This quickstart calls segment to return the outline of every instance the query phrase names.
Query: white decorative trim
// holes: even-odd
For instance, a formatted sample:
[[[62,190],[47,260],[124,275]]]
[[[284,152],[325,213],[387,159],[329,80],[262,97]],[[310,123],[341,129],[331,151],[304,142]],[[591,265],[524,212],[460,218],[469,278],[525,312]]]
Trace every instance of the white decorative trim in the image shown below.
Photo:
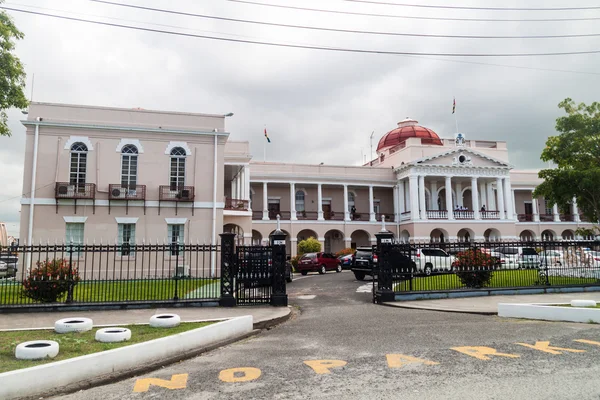
[[[131,218],[123,217],[115,217],[116,222],[119,224],[135,224],[138,222],[139,218],[135,217],[129,217]]]
[[[186,142],[171,141],[167,146],[165,151],[165,155],[170,155],[171,152],[174,148],[179,147],[183,148],[186,152],[187,157],[192,155],[192,154],[191,150],[187,144]]]
[[[95,202],[91,200],[78,200],[77,204],[84,206],[91,206],[95,203],[95,207],[109,207],[109,200],[95,200]],[[48,198],[36,198],[34,202],[35,205],[56,205],[57,203],[56,199]],[[193,207],[196,209],[213,209],[213,202],[194,202]],[[161,208],[175,208],[176,206],[174,201],[162,201]],[[130,207],[144,207],[144,201],[135,201],[131,200],[129,206]],[[157,208],[159,204],[159,201],[146,201],[146,208]],[[60,199],[58,203],[60,205],[73,205],[75,201],[66,199]],[[21,198],[21,205],[31,205],[31,199],[29,198]],[[178,204],[178,208],[182,209],[187,208],[192,208],[192,203]],[[216,209],[224,209],[226,203],[222,202],[216,202]]]
[[[86,216],[64,216],[63,218],[66,223],[84,223],[87,221],[88,217]]]
[[[169,224],[183,224],[187,223],[188,218],[165,218],[166,223]]]
[[[132,139],[122,138],[118,144],[116,148],[116,152],[121,153],[124,146],[129,145],[133,145],[138,149],[138,153],[140,154],[144,153],[143,147],[138,139]]]
[[[79,142],[84,143],[87,147],[89,152],[94,150],[92,143],[88,137],[78,136],[70,136],[68,140],[65,143],[64,149],[66,150],[70,150],[72,145],[75,143]]]

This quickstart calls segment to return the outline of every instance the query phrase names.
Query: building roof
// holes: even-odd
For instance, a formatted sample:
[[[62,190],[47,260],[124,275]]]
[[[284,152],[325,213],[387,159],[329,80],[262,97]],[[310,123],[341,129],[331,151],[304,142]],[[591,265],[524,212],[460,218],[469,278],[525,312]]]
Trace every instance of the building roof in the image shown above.
[[[396,146],[404,142],[409,138],[417,137],[421,139],[422,144],[431,145],[443,145],[443,142],[435,132],[425,127],[418,125],[418,121],[408,118],[398,123],[398,128],[392,130],[383,136],[378,143],[377,152],[389,148]]]

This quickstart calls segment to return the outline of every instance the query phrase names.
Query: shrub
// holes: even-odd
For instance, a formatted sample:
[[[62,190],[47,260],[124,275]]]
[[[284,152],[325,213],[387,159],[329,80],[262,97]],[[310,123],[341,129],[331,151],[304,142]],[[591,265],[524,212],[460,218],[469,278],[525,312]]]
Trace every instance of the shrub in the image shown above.
[[[297,267],[299,260],[302,256],[303,255],[298,255],[293,257],[292,257],[290,261],[291,264],[294,269],[294,272],[297,272]]]
[[[298,254],[301,255],[308,253],[319,252],[321,251],[321,244],[318,240],[313,237],[309,237],[308,239],[303,240],[298,243]]]
[[[346,248],[342,250],[341,250],[334,255],[337,257],[344,256],[349,254],[353,254],[355,250],[356,249],[350,248]]]
[[[463,285],[470,288],[479,288],[487,286],[492,278],[496,261],[492,256],[477,249],[470,249],[458,253],[455,260],[452,265],[455,273],[458,277]]]
[[[47,303],[55,302],[67,292],[71,283],[74,285],[78,283],[80,279],[77,268],[73,268],[69,271],[70,263],[64,259],[55,259],[50,261],[48,260],[38,262],[36,267],[31,270],[28,277],[23,282],[23,295],[36,301]]]

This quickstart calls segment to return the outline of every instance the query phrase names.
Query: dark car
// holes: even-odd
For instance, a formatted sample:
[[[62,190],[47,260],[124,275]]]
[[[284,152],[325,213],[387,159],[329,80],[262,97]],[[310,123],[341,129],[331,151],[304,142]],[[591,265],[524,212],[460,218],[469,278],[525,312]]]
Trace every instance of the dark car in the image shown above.
[[[392,247],[390,250],[390,261],[393,279],[398,280],[407,278],[416,271],[416,263],[411,259],[410,254],[414,253],[415,249],[413,248]],[[352,270],[357,280],[364,280],[366,275],[376,277],[378,273],[378,257],[372,247],[359,247],[354,254]]]
[[[338,261],[339,260],[342,267],[342,269],[351,269],[353,260],[353,254],[347,254],[349,255],[345,255],[338,257]]]
[[[340,262],[332,253],[317,252],[319,253],[308,253],[303,255],[298,262],[297,269],[302,275],[306,275],[310,272],[319,272],[319,274],[324,274],[328,271],[342,272],[342,268]]]
[[[374,252],[373,247],[358,247],[354,253],[352,260],[352,267],[351,269],[355,276],[357,280],[364,280],[366,275],[373,275],[372,271],[373,267],[377,262],[377,256]]]

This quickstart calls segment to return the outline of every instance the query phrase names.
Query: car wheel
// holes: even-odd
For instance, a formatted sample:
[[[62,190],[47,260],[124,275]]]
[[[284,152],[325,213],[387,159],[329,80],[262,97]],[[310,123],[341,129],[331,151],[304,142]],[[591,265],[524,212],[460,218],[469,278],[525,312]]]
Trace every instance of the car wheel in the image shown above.
[[[427,263],[429,264],[426,264],[424,270],[424,274],[427,276],[431,276],[433,272],[433,268],[431,264]]]
[[[336,272],[339,273],[343,272],[342,271],[342,266],[338,264],[337,269],[336,267]]]
[[[293,273],[290,271],[289,275],[286,278],[286,282],[289,283],[293,281]]]
[[[321,265],[319,270],[319,274],[325,274],[327,272],[326,267],[325,265]]]
[[[360,281],[363,281],[365,277],[365,273],[363,272],[354,272],[355,278]]]
[[[308,273],[308,271],[304,270],[302,272],[301,270],[301,275],[306,276]]]

